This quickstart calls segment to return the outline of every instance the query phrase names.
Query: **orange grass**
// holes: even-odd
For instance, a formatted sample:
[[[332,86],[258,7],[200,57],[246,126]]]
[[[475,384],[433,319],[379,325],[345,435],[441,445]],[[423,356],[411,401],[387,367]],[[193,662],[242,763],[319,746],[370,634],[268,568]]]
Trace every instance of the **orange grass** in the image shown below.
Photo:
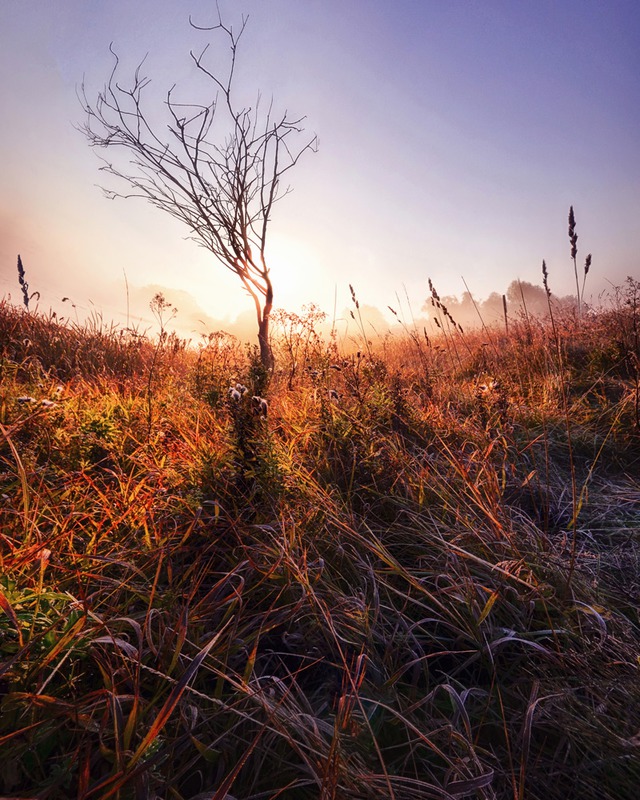
[[[267,387],[255,356],[226,335],[213,335],[196,349],[165,333],[156,341],[93,323],[83,328],[0,304],[0,794],[10,798],[282,798],[383,798],[409,800],[416,798],[633,798],[640,780],[639,570],[640,548],[638,286],[630,280],[606,309],[556,314],[554,322],[510,315],[508,328],[462,332],[443,316],[444,337],[426,336],[409,326],[377,343],[363,339],[347,352],[315,331],[323,315],[313,306],[306,316],[274,314],[274,347],[278,366]],[[269,412],[250,398],[267,394]]]

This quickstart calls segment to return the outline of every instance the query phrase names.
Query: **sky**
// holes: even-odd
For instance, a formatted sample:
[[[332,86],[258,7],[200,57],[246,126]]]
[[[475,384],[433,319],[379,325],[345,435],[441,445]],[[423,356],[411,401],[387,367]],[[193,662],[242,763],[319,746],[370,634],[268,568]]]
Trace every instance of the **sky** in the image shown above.
[[[309,302],[338,317],[349,304],[351,283],[361,304],[385,311],[389,305],[420,316],[431,278],[441,296],[462,294],[467,286],[479,299],[505,291],[513,279],[541,283],[541,259],[546,259],[552,292],[563,296],[576,287],[567,232],[568,208],[573,205],[577,222],[579,269],[588,253],[594,254],[585,294],[593,301],[628,275],[640,278],[640,4],[631,0],[219,0],[223,20],[237,27],[244,13],[249,19],[238,54],[237,87],[242,94],[273,97],[274,107],[305,118],[305,129],[320,140],[317,153],[307,153],[288,177],[293,191],[279,202],[271,219],[267,255],[275,289],[275,306],[296,312]],[[186,99],[203,89],[195,80],[188,50],[202,48],[212,35],[189,27],[189,14],[198,25],[214,24],[218,15],[211,0],[0,0],[0,270],[0,294],[21,302],[15,261],[20,252],[31,291],[40,292],[39,308],[78,318],[94,313],[120,324],[152,325],[148,303],[159,290],[178,308],[175,324],[182,334],[196,338],[217,327],[232,330],[238,316],[253,325],[253,307],[237,278],[191,240],[178,222],[140,200],[106,200],[99,187],[118,185],[99,171],[100,162],[77,128],[85,119],[76,93],[83,80],[90,99],[102,89],[112,68],[111,43],[122,59],[123,80],[148,53],[144,71],[152,80],[148,99],[160,115],[162,94],[175,83]]]

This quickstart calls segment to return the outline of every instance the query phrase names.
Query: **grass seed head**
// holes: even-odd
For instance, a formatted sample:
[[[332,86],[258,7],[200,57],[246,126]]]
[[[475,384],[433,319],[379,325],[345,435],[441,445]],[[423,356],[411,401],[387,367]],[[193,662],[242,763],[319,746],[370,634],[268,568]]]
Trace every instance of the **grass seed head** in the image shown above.
[[[570,207],[568,222],[569,222],[568,232],[570,240],[571,248],[571,258],[575,259],[577,255],[577,246],[578,236],[575,231],[575,227],[576,223],[573,208],[573,206]]]
[[[543,285],[548,298],[552,295],[549,287],[548,278],[548,272],[545,259],[543,259],[542,263]]]

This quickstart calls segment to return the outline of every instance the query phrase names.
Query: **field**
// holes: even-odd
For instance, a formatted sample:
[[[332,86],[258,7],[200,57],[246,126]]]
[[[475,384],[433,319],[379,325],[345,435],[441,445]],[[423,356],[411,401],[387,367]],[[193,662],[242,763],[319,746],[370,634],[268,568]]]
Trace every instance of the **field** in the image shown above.
[[[220,333],[191,348],[171,334],[152,339],[93,320],[82,327],[0,304],[0,795],[17,798],[225,800],[369,799],[592,800],[637,798],[640,773],[640,284],[630,279],[603,308],[560,311],[553,319],[521,315],[498,327],[462,333],[442,311],[438,339],[408,325],[402,333],[369,342],[366,329],[348,346],[317,334],[319,313],[277,315],[272,330],[277,369],[268,381],[254,352]]]

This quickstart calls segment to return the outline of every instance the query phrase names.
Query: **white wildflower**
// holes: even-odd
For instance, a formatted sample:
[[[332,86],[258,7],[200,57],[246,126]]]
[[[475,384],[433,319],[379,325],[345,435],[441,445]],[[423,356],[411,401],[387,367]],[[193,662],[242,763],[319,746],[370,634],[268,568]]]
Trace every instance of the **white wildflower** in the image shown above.
[[[252,396],[252,402],[256,411],[261,417],[266,418],[268,411],[268,404],[267,400],[259,396]]]
[[[493,378],[489,378],[486,382],[478,385],[477,389],[478,393],[483,394],[487,394],[499,390],[500,386],[499,382]]]

